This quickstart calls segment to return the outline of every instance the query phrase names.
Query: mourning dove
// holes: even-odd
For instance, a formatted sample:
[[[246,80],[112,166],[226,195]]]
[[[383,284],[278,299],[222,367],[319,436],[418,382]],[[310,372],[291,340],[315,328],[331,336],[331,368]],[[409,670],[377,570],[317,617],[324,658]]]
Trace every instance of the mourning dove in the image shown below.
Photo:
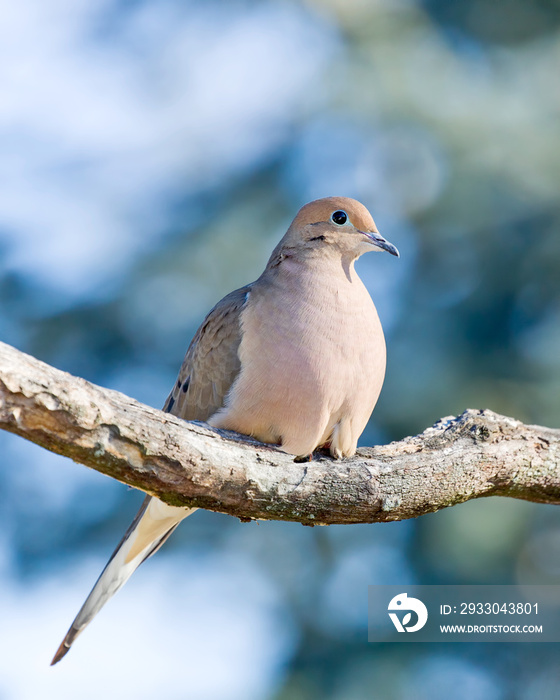
[[[206,421],[213,427],[236,431],[277,446],[300,459],[307,459],[318,447],[328,447],[333,458],[351,457],[380,394],[385,372],[386,352],[382,328],[372,300],[354,268],[355,260],[366,252],[384,250],[398,257],[398,250],[379,234],[369,211],[354,199],[331,197],[311,202],[300,209],[290,227],[273,252],[262,275],[254,282],[227,295],[212,309],[194,336],[164,410],[186,420]],[[110,597],[125,583],[136,568],[159,548],[182,520],[196,509],[174,507],[148,496],[102,573],[51,662],[56,663],[66,654],[73,642]]]

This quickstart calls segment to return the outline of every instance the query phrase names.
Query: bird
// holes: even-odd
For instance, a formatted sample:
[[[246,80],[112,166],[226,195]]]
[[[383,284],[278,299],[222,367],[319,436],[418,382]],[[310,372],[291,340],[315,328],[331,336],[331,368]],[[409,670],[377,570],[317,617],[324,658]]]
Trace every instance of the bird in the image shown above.
[[[318,448],[328,450],[335,460],[352,456],[378,399],[385,376],[386,349],[383,331],[374,303],[353,265],[362,254],[372,251],[385,251],[399,258],[398,248],[381,236],[368,209],[358,201],[344,197],[327,197],[304,204],[272,253],[263,273],[256,281],[228,294],[209,312],[189,345],[176,382],[162,409],[185,420],[206,421],[211,427],[235,431],[278,447],[300,461],[309,460]],[[197,509],[167,505],[155,497],[147,496],[83,605],[54,656],[51,666],[63,658],[77,637],[110,598],[122,587],[138,566],[156,552],[183,520]]]

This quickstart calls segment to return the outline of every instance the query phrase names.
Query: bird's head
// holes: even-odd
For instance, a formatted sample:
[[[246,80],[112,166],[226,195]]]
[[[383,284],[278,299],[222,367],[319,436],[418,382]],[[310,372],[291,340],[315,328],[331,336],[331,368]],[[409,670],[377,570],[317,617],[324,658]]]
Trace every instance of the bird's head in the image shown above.
[[[282,242],[285,247],[303,251],[316,250],[321,251],[329,248],[351,258],[356,258],[367,252],[384,250],[399,258],[399,253],[396,247],[380,235],[373,219],[366,207],[354,199],[342,197],[328,197],[313,201],[303,206],[298,212]]]

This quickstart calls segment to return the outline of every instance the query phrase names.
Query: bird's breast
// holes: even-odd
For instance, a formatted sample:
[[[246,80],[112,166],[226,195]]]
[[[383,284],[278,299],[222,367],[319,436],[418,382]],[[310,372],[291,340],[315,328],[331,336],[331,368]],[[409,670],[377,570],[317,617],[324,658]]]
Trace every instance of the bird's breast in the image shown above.
[[[367,367],[384,348],[383,334],[375,306],[367,290],[355,272],[349,278],[344,274],[330,274],[327,269],[324,274],[309,274],[289,275],[273,281],[275,290],[257,288],[251,292],[252,298],[242,316],[243,335],[252,340],[240,347],[241,359],[255,361],[259,358],[269,358],[276,367],[300,367],[312,378],[322,378],[325,373],[331,377],[336,370],[348,377],[353,374],[367,372]]]
[[[324,274],[306,274],[306,270],[293,274],[286,273],[267,280],[266,285],[255,284],[241,316],[242,339],[239,348],[241,371],[230,393],[225,413],[228,420],[218,425],[251,434],[267,442],[281,441],[288,451],[301,455],[316,448],[324,434],[345,414],[355,415],[361,431],[370,415],[380,390],[385,370],[385,343],[376,310],[369,294],[355,272],[349,276],[326,270]]]

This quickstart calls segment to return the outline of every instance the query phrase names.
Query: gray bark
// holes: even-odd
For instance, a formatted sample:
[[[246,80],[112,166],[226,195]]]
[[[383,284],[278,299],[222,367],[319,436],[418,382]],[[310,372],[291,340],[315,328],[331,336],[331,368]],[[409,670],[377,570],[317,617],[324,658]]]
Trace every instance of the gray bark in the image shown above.
[[[107,475],[156,496],[173,505],[196,506],[237,516],[242,519],[274,519],[300,522],[304,524],[367,523],[411,518],[472,499],[487,496],[506,496],[543,503],[560,503],[560,430],[528,425],[488,410],[468,410],[458,417],[445,417],[419,435],[383,446],[361,448],[354,458],[338,461],[324,456],[307,463],[294,463],[293,458],[276,448],[233,433],[212,429],[202,423],[186,422],[138,402],[118,392],[105,389],[54,368],[7,345],[0,342],[0,427]]]

